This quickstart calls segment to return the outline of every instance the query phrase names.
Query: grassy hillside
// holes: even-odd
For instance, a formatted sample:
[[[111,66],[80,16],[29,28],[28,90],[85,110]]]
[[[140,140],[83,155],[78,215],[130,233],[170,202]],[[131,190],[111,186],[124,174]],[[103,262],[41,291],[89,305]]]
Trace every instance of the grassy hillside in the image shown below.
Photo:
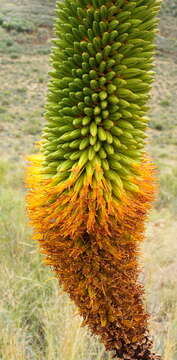
[[[97,339],[91,338],[86,329],[80,328],[81,319],[77,316],[77,311],[58,287],[57,283],[49,269],[43,266],[35,244],[31,240],[31,231],[27,224],[24,199],[25,193],[23,181],[26,155],[34,151],[34,142],[40,139],[40,132],[44,124],[43,113],[48,78],[50,42],[52,34],[51,25],[53,21],[54,1],[48,0],[1,0],[0,21],[0,71],[1,83],[0,104],[0,143],[1,148],[0,171],[0,248],[1,255],[0,270],[0,286],[1,290],[0,307],[0,360],[108,360],[109,356],[105,354]],[[146,301],[148,309],[153,313],[150,326],[155,337],[155,349],[162,354],[164,360],[177,360],[177,309],[176,305],[177,291],[177,261],[175,256],[177,249],[176,237],[177,229],[176,213],[177,209],[177,163],[176,159],[177,137],[177,123],[176,119],[177,107],[176,97],[177,89],[177,13],[171,2],[167,0],[162,9],[159,35],[157,40],[158,49],[155,61],[156,81],[153,85],[150,116],[151,120],[148,146],[157,165],[160,188],[147,228],[147,236],[142,248],[144,254],[141,261],[144,267],[142,278],[146,285],[147,294]]]

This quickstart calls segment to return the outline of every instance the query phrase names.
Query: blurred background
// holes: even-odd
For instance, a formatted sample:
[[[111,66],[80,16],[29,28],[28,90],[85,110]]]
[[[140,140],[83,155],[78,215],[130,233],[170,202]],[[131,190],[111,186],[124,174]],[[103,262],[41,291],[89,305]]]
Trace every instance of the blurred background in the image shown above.
[[[43,115],[50,64],[49,57],[51,47],[52,27],[54,16],[55,0],[0,0],[0,76],[1,80],[0,105],[0,278],[1,295],[0,300],[0,360],[105,360],[111,359],[100,344],[84,329],[80,327],[81,320],[68,298],[58,287],[57,282],[49,269],[43,265],[35,243],[31,239],[31,231],[27,224],[25,209],[24,169],[25,165],[25,156],[34,151],[34,142],[40,139],[41,130],[45,122]],[[142,277],[146,287],[146,306],[152,315],[150,324],[151,332],[155,337],[154,346],[157,352],[163,354],[163,360],[177,360],[177,218],[177,89],[177,0],[164,0],[161,11],[155,63],[156,77],[152,92],[148,148],[157,166],[160,190],[148,223],[146,239],[142,246],[142,262],[144,266]]]

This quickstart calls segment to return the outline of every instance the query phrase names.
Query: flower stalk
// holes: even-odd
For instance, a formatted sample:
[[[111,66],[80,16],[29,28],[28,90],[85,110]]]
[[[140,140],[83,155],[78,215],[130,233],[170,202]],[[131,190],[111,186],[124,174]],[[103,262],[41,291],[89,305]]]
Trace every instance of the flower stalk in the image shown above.
[[[46,110],[47,124],[43,131],[39,152],[30,157],[30,165],[27,170],[26,182],[28,189],[27,199],[29,216],[34,229],[34,238],[39,241],[46,263],[52,267],[61,285],[78,307],[83,320],[83,324],[88,326],[94,334],[99,335],[107,350],[112,351],[115,358],[131,360],[154,360],[160,358],[152,352],[152,343],[149,336],[148,327],[149,314],[145,310],[143,302],[144,290],[138,280],[140,269],[138,264],[139,246],[143,240],[144,224],[154,196],[154,167],[144,149],[148,122],[146,115],[148,108],[149,91],[153,80],[152,64],[154,49],[154,39],[157,21],[156,16],[161,2],[157,0],[66,0],[57,3],[54,47],[52,51],[52,68]]]

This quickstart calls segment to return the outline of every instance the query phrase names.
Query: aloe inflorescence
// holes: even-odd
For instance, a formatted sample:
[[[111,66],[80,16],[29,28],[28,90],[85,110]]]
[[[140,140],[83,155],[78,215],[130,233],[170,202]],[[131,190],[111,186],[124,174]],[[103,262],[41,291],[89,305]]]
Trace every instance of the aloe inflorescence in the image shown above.
[[[31,165],[27,169],[28,203],[29,215],[34,228],[34,238],[39,240],[46,263],[52,267],[64,289],[78,307],[84,323],[88,325],[93,333],[99,335],[107,350],[113,351],[113,355],[118,359],[141,360],[159,359],[151,350],[152,345],[148,331],[148,315],[144,309],[143,300],[144,288],[138,281],[140,270],[137,261],[140,243],[143,239],[144,223],[154,195],[154,174],[153,165],[144,149],[148,119],[145,115],[148,109],[147,103],[153,78],[152,63],[154,48],[153,40],[156,32],[157,14],[160,4],[159,0],[65,0],[57,4],[56,35],[52,52],[52,68],[46,110],[47,123],[43,132],[39,153],[30,157]]]

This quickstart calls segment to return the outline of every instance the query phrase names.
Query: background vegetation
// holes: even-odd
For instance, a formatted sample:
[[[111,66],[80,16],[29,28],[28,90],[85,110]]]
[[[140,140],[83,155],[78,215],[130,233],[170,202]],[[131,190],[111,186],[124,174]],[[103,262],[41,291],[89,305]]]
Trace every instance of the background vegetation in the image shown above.
[[[58,288],[57,282],[50,270],[43,266],[35,244],[31,240],[31,231],[27,225],[24,200],[25,192],[23,180],[26,162],[25,156],[34,150],[34,142],[40,139],[40,133],[44,123],[43,115],[49,68],[49,54],[51,43],[53,18],[55,1],[47,0],[1,0],[0,19],[0,63],[1,90],[0,99],[0,142],[1,146],[0,173],[0,284],[1,291],[0,304],[0,360],[108,360],[109,356],[105,354],[102,347],[95,338],[91,337],[85,329],[79,327],[81,322],[76,310],[65,295]],[[143,256],[141,261],[144,267],[141,281],[145,281],[147,294],[146,301],[147,306],[152,315],[150,326],[155,337],[155,350],[163,354],[164,360],[177,360],[177,309],[176,305],[177,293],[177,261],[175,256],[177,249],[177,223],[176,219],[177,203],[177,163],[176,159],[177,139],[177,103],[176,99],[177,87],[177,0],[165,0],[162,5],[160,28],[157,41],[158,49],[155,61],[156,81],[153,87],[150,114],[151,120],[149,134],[150,138],[148,146],[157,166],[160,189],[147,229],[147,238],[142,246]]]

